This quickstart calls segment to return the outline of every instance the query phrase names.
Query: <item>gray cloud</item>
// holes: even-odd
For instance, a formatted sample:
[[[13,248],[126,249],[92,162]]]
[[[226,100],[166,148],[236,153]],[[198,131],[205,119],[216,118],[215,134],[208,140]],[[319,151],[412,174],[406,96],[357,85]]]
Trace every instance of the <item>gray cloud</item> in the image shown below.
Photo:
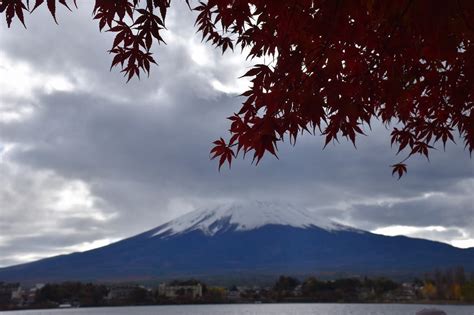
[[[422,227],[427,225],[438,226],[454,226],[466,228],[472,228],[474,221],[472,218],[474,199],[472,192],[474,188],[474,179],[470,179],[460,180],[455,184],[439,191],[424,192],[420,191],[418,196],[410,198],[389,200],[383,200],[367,203],[353,204],[350,212],[348,212],[351,218],[363,218],[367,217],[371,218],[371,222],[366,224],[368,228],[374,228],[381,225],[389,225],[395,222],[399,225],[416,226]]]
[[[176,8],[170,16],[168,46],[155,49],[161,66],[153,68],[151,78],[126,83],[117,71],[108,72],[110,57],[104,52],[110,47],[110,34],[100,34],[90,16],[90,8],[86,7],[76,12],[61,15],[59,28],[45,12],[32,17],[28,22],[29,30],[0,28],[0,58],[8,61],[4,71],[16,72],[19,82],[6,82],[4,92],[0,91],[0,148],[0,236],[1,266],[43,256],[82,249],[86,243],[123,238],[156,226],[180,214],[210,203],[239,199],[271,199],[293,202],[345,223],[369,230],[396,225],[423,227],[446,226],[444,230],[413,232],[414,236],[446,241],[474,238],[473,203],[474,163],[460,145],[449,145],[446,152],[433,152],[430,163],[420,158],[410,159],[409,174],[399,181],[390,176],[389,165],[400,160],[389,146],[389,131],[376,123],[368,137],[360,137],[356,149],[345,141],[324,150],[322,137],[303,136],[294,148],[287,143],[280,145],[279,160],[269,156],[257,167],[250,165],[250,158],[236,161],[231,170],[217,171],[217,164],[208,160],[212,140],[225,134],[229,123],[224,119],[239,108],[240,98],[217,90],[235,90],[239,84],[237,78],[247,66],[238,55],[220,56],[220,52],[201,44],[194,34],[192,16],[184,7]]]

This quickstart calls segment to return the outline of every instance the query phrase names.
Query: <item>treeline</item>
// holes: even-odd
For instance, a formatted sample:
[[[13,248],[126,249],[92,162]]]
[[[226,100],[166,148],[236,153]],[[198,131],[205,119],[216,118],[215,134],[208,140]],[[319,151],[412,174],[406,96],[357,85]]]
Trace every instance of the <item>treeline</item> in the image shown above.
[[[426,274],[423,280],[417,278],[410,282],[400,283],[384,278],[373,279],[365,278],[354,278],[323,281],[313,277],[308,278],[303,281],[287,276],[280,276],[269,294],[279,301],[284,300],[289,301],[298,299],[307,301],[324,302],[407,302],[428,301],[474,303],[474,272],[467,276],[462,266],[443,270],[439,269]]]
[[[466,275],[463,267],[458,267],[456,268],[441,270],[436,270],[431,273],[427,273],[423,282],[423,294],[427,299],[434,300],[446,300],[470,302],[474,302],[474,273],[471,273],[469,280]]]
[[[59,284],[47,284],[39,290],[37,291],[34,304],[38,306],[42,306],[46,307],[64,303],[72,303],[83,306],[97,306],[106,304],[105,299],[109,291],[105,285],[88,283],[72,282],[66,282]]]
[[[266,302],[302,301],[325,302],[364,302],[382,301],[387,293],[392,292],[400,287],[400,284],[386,278],[368,279],[341,279],[330,281],[323,281],[311,276],[304,281],[288,276],[280,276],[273,285],[268,287],[250,286],[232,286],[228,288],[207,285],[197,280],[177,281],[168,282],[167,286],[176,287],[175,295],[170,297],[160,293],[159,287],[148,288],[136,285],[118,285],[108,286],[101,284],[70,282],[47,284],[37,291],[34,300],[28,307],[33,308],[46,308],[57,307],[62,304],[69,304],[73,307],[141,305],[201,303],[231,303],[261,301]],[[199,285],[202,289],[200,296],[193,296],[186,293],[186,287]]]
[[[365,279],[351,278],[341,279],[326,281],[320,280],[314,277],[310,277],[302,281],[292,277],[284,276],[280,276],[273,287],[270,293],[277,301],[286,300],[288,301],[297,299],[302,300],[318,302],[351,302],[380,301],[386,299],[388,293],[393,292],[400,288],[402,285],[386,278],[378,278],[374,279],[364,278]]]
[[[48,284],[26,289],[16,284],[0,283],[0,309],[41,308],[51,308],[58,307],[62,304],[84,307],[93,306],[153,305],[166,304],[213,303],[278,302],[338,302],[375,303],[380,302],[389,303],[443,302],[455,302],[470,303],[474,302],[474,274],[466,275],[462,267],[443,270],[438,270],[425,274],[424,278],[402,283],[385,278],[350,278],[331,280],[323,280],[313,277],[302,279],[283,275],[276,279],[273,285],[264,287],[256,286],[235,286],[226,287],[210,286],[198,280],[176,281],[165,283],[152,287],[146,287],[134,284],[117,284],[109,285],[89,283],[69,282]]]

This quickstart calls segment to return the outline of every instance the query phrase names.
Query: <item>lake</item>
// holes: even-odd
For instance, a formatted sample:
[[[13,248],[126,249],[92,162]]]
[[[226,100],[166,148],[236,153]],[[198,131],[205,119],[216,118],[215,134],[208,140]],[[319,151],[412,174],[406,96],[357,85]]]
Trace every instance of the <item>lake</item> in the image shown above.
[[[435,307],[444,311],[449,315],[474,315],[474,306],[463,306],[445,305],[439,306],[417,305],[381,304],[234,304],[230,305],[207,305],[163,306],[126,307],[94,308],[63,309],[45,310],[37,310],[6,312],[0,312],[2,314],[27,315],[57,315],[61,314],[74,315],[123,315],[127,314],[138,315],[183,315],[187,314],[200,315],[275,315],[279,314],[286,315],[314,314],[329,315],[411,315],[422,309]]]

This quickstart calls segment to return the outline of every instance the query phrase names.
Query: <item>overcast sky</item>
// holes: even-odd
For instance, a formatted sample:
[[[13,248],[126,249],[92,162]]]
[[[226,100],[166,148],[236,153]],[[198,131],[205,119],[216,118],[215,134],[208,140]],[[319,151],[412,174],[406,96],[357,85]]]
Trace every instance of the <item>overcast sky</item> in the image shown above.
[[[401,160],[390,147],[389,130],[377,125],[358,141],[357,149],[345,142],[323,149],[322,137],[305,136],[294,146],[280,144],[279,161],[268,155],[256,168],[249,159],[237,161],[231,170],[224,168],[219,174],[215,161],[209,161],[209,151],[215,138],[227,136],[228,122],[224,119],[240,108],[241,100],[237,95],[248,83],[239,78],[251,64],[238,54],[224,54],[201,42],[193,27],[194,15],[183,3],[175,2],[169,16],[165,39],[168,44],[154,50],[160,67],[153,67],[151,77],[127,83],[117,70],[109,71],[111,57],[106,52],[111,46],[111,34],[99,33],[97,23],[91,20],[91,7],[84,3],[72,13],[61,9],[58,27],[43,7],[27,20],[27,31],[16,21],[9,30],[4,21],[0,22],[0,267],[53,255],[97,247],[145,231],[191,210],[219,203],[244,199],[279,200],[304,206],[325,216],[356,227],[390,235],[402,234],[447,242],[460,247],[474,247],[474,162],[461,145],[450,145],[431,154],[431,162],[416,158],[409,160],[409,173],[399,181],[391,175],[390,165]]]

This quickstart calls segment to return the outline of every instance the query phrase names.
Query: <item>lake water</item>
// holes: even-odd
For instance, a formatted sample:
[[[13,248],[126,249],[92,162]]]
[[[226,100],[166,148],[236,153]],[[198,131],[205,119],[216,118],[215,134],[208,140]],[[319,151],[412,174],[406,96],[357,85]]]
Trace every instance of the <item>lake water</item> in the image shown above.
[[[410,305],[385,304],[235,304],[231,305],[197,305],[175,306],[155,306],[133,307],[97,308],[61,309],[49,310],[39,310],[4,312],[0,312],[2,314],[27,315],[58,315],[62,314],[71,315],[123,315],[127,314],[138,315],[183,315],[187,314],[200,315],[277,315],[302,315],[306,314],[337,315],[411,315],[422,309],[435,307],[444,311],[449,315],[474,315],[474,306],[454,306],[450,305],[444,306]]]

